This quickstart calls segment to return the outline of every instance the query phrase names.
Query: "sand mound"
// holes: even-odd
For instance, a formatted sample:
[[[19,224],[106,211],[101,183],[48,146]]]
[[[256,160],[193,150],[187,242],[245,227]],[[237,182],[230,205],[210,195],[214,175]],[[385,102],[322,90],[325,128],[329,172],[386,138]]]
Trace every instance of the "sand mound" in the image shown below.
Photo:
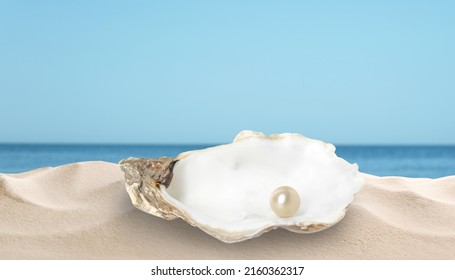
[[[20,174],[0,174],[0,259],[7,259],[455,259],[455,176],[433,179],[414,179],[398,177],[378,177],[365,174],[367,185],[356,197],[343,220],[332,228],[319,233],[303,235],[281,230],[276,230],[251,240],[234,244],[225,244],[180,220],[166,221],[141,212],[133,207],[123,185],[123,174],[117,165],[104,162],[83,162],[52,168],[43,168]]]

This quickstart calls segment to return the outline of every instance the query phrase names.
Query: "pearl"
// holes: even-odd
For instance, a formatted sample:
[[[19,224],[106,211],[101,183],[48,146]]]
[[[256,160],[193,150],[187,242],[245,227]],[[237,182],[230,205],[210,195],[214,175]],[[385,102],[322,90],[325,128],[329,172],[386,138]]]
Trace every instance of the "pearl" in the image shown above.
[[[274,190],[270,198],[270,205],[272,209],[277,216],[285,218],[286,217],[290,217],[294,215],[298,210],[300,206],[300,199],[299,195],[296,190],[288,186],[281,186]]]

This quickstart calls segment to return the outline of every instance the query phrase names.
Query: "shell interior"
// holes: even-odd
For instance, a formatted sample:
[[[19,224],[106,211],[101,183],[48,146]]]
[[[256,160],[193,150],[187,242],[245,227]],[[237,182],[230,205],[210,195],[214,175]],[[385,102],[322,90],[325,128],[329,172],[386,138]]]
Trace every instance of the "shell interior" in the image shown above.
[[[325,228],[336,223],[343,218],[347,207],[353,199],[355,193],[363,187],[363,180],[358,171],[358,166],[347,162],[335,155],[335,146],[321,141],[307,138],[298,134],[283,134],[267,136],[257,132],[245,131],[238,135],[233,143],[185,153],[178,156],[173,168],[173,177],[168,188],[161,184],[160,189],[163,198],[199,227],[209,233],[227,242],[243,240],[276,227],[284,227],[294,231],[298,231],[312,225],[321,225]],[[293,216],[285,218],[277,216],[270,206],[270,196],[280,186],[289,186],[296,190],[300,199],[300,206]]]

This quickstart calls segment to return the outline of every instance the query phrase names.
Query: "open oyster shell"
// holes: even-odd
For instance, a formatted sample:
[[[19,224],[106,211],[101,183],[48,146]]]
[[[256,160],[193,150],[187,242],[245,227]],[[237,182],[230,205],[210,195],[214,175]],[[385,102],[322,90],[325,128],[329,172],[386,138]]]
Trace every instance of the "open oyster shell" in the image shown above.
[[[231,144],[222,145],[200,150],[185,152],[174,158],[164,157],[153,159],[128,158],[120,162],[121,169],[125,172],[126,189],[134,205],[139,209],[150,214],[169,220],[180,218],[222,241],[230,243],[246,240],[260,235],[275,228],[281,227],[294,232],[307,233],[323,230],[339,222],[344,216],[347,208],[354,196],[363,187],[364,182],[356,164],[351,164],[336,156],[334,146],[318,140],[310,139],[298,134],[276,134],[268,136],[261,133],[250,131],[241,131]],[[300,202],[292,216],[283,217],[277,214],[270,201],[272,195],[280,186],[290,186],[295,192]]]

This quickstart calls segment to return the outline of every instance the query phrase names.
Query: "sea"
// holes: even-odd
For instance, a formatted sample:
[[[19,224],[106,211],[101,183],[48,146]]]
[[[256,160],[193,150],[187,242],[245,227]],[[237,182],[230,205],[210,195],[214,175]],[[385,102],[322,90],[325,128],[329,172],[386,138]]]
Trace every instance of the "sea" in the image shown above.
[[[151,158],[163,156],[173,157],[184,151],[206,148],[212,146],[208,144],[194,145],[113,145],[59,144],[0,144],[0,173],[20,173],[47,166],[53,167],[76,162],[89,161],[104,161],[117,163],[122,159],[130,157],[138,157]],[[379,176],[401,176],[419,178],[434,178],[455,175],[455,146],[373,146],[361,145],[357,146],[339,145],[335,153],[350,163],[357,163],[361,172],[367,173]]]

